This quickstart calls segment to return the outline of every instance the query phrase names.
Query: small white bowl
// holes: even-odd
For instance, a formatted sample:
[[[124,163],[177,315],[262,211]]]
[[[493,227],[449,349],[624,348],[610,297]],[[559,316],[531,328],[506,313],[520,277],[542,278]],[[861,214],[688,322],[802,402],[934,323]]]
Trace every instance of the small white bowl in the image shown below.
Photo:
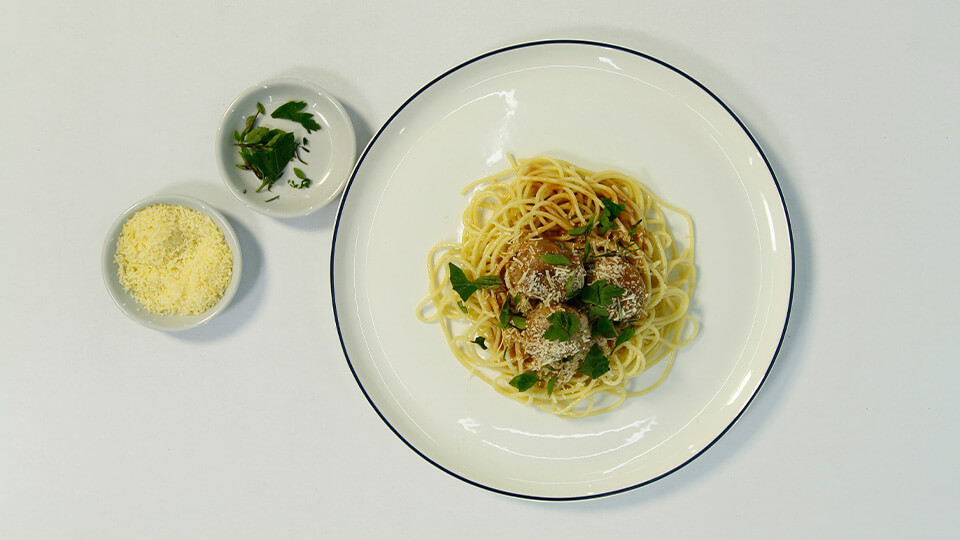
[[[204,324],[223,311],[235,295],[240,281],[242,266],[242,257],[238,239],[235,232],[223,215],[205,202],[191,197],[176,195],[161,195],[145,199],[135,204],[125,211],[114,223],[107,234],[102,251],[102,268],[103,278],[107,289],[118,306],[129,318],[147,327],[157,330],[170,332],[184,330]],[[209,216],[224,235],[225,240],[232,253],[233,263],[231,280],[219,301],[207,311],[197,315],[156,314],[143,309],[131,294],[120,284],[115,257],[118,239],[124,223],[136,212],[153,204],[168,204],[188,207]]]
[[[231,192],[248,208],[269,216],[285,218],[307,215],[330,203],[339,195],[351,173],[356,159],[356,139],[353,125],[344,107],[327,91],[309,82],[296,79],[278,79],[263,82],[244,91],[231,105],[223,116],[216,138],[216,156],[222,178]],[[250,171],[237,168],[241,161],[238,148],[234,146],[234,131],[243,132],[247,118],[255,113],[258,101],[267,111],[257,121],[257,126],[282,129],[294,133],[299,142],[305,135],[308,139],[307,152],[300,152],[307,165],[294,160],[286,165],[283,173],[270,190],[255,191],[262,182]],[[284,119],[275,119],[270,116],[276,108],[291,100],[305,101],[307,105],[303,112],[311,112],[321,129],[309,133],[298,123]],[[300,168],[312,182],[309,188],[296,189],[288,185],[287,180],[301,181],[294,175],[293,167]]]

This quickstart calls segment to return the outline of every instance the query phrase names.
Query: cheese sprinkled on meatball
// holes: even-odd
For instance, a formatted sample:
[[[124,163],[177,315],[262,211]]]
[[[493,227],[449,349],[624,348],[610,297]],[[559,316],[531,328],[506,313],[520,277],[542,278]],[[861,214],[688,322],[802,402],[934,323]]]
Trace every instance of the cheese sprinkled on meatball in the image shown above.
[[[586,316],[578,313],[573,309],[565,306],[542,304],[527,314],[526,327],[522,333],[520,340],[525,352],[534,358],[537,363],[536,368],[573,356],[585,350],[591,341],[589,320]],[[570,313],[575,315],[577,319],[577,329],[567,340],[559,341],[545,339],[543,336],[552,323],[546,319],[556,313]]]
[[[590,264],[586,281],[588,285],[598,281],[603,280],[624,289],[624,294],[614,299],[612,304],[606,307],[611,320],[620,321],[632,318],[642,313],[646,298],[646,291],[642,275],[638,268],[629,260],[619,255],[599,257]]]
[[[517,252],[507,265],[507,286],[512,291],[550,303],[560,303],[566,300],[568,283],[572,290],[578,290],[583,286],[586,273],[581,260],[583,254],[578,247],[570,247],[558,242],[544,238],[538,238],[524,241]],[[552,256],[564,256],[572,264],[552,264],[545,261],[543,255]]]

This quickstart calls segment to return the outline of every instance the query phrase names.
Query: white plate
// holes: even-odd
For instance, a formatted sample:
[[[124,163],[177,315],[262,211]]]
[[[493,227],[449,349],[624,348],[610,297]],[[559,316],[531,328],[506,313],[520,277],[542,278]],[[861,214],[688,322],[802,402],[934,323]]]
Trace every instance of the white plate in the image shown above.
[[[338,196],[351,173],[356,157],[356,142],[354,128],[346,111],[336,98],[323,89],[309,82],[295,79],[278,79],[264,82],[245,90],[231,105],[224,115],[217,133],[216,154],[222,178],[232,193],[249,208],[266,215],[283,218],[307,215],[328,204]],[[257,122],[258,126],[278,128],[295,133],[298,141],[307,136],[309,152],[300,152],[306,164],[295,160],[287,165],[282,176],[269,191],[265,189],[257,193],[260,182],[252,172],[239,169],[235,166],[241,163],[238,151],[234,145],[234,130],[243,131],[247,117],[255,113],[259,101],[267,111]],[[307,107],[301,112],[311,112],[321,129],[309,133],[299,124],[289,120],[271,118],[270,115],[276,108],[291,100],[306,101]],[[293,171],[294,167],[300,168],[313,183],[309,188],[295,189],[287,184],[288,179],[299,182]]]
[[[715,442],[738,418],[758,390],[772,364],[785,330],[792,294],[793,262],[791,231],[780,191],[768,162],[750,134],[729,109],[699,83],[665,63],[633,51],[597,43],[554,41],[518,45],[480,56],[445,73],[415,94],[388,120],[362,155],[340,205],[330,269],[335,313],[344,352],[362,390],[383,420],[410,448],[441,469],[477,486],[513,496],[557,500],[595,497],[620,492],[656,480],[686,464]],[[679,356],[667,382],[650,394],[631,399],[613,412],[584,419],[563,419],[502,397],[479,379],[471,378],[451,354],[438,326],[418,322],[414,308],[427,291],[426,253],[434,242],[457,239],[459,218],[467,201],[459,192],[470,181],[506,167],[505,152],[521,157],[547,153],[594,169],[613,168],[638,176],[668,201],[688,210],[695,222],[698,278],[691,311],[702,323],[700,335]]]
[[[206,323],[224,310],[234,297],[239,285],[242,269],[242,255],[238,239],[234,230],[224,216],[210,205],[196,198],[179,195],[158,195],[141,200],[126,210],[113,224],[108,232],[102,251],[102,272],[105,285],[120,310],[131,319],[149,328],[169,332],[186,330]],[[152,313],[142,308],[130,292],[120,284],[117,265],[115,261],[117,242],[124,223],[135,213],[153,204],[168,204],[188,207],[210,217],[223,234],[233,258],[231,280],[219,301],[204,313],[193,315],[161,314]]]

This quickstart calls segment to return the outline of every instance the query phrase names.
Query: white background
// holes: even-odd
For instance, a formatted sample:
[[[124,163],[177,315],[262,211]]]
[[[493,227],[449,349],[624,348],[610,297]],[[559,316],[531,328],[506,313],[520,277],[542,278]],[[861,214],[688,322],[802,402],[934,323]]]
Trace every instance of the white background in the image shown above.
[[[956,341],[960,292],[956,280],[960,153],[960,7],[954,2],[475,2],[170,2],[147,7],[130,2],[47,3],[37,1],[4,6],[0,20],[0,151],[4,202],[0,217],[0,538],[486,538],[502,536],[696,538],[947,538],[960,528],[955,506],[960,498],[960,399]],[[615,497],[578,503],[542,503],[506,498],[457,481],[415,455],[382,423],[357,388],[340,349],[330,304],[329,259],[336,204],[303,219],[277,220],[247,211],[222,185],[213,156],[219,116],[241,90],[264,79],[290,75],[313,80],[340,98],[353,118],[361,147],[406,98],[438,74],[478,54],[513,43],[548,38],[592,39],[630,47],[666,61],[699,80],[734,110],[757,138],[778,174],[794,229],[797,287],[786,341],[767,382],[740,421],[702,457],[659,482]],[[235,304],[206,327],[180,334],[162,334],[131,323],[112,303],[101,281],[100,250],[108,227],[127,206],[161,191],[198,196],[224,211],[238,230],[245,258],[244,275]]]

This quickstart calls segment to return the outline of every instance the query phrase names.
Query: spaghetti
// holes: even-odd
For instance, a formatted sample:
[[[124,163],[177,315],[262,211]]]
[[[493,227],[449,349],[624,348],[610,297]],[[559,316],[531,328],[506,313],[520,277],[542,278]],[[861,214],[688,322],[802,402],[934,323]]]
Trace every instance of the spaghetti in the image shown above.
[[[692,221],[685,212],[662,201],[636,179],[615,171],[594,172],[561,160],[542,156],[518,161],[510,157],[511,168],[468,184],[463,193],[476,190],[462,216],[461,241],[436,244],[428,253],[429,293],[416,310],[423,322],[439,322],[453,354],[468,370],[508,397],[564,417],[583,417],[612,410],[628,398],[650,392],[666,379],[678,350],[693,340],[699,324],[687,313],[696,278]],[[667,222],[667,211],[685,220],[689,242],[681,250]],[[660,376],[636,389],[630,381],[659,363],[664,365]]]

